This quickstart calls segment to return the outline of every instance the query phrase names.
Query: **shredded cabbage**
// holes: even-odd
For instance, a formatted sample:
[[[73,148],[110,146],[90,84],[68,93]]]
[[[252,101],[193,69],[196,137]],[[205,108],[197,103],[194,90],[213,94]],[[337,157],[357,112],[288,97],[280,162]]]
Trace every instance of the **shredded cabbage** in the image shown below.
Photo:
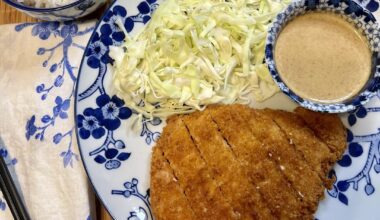
[[[265,40],[269,23],[289,2],[285,1],[257,0],[165,0],[154,13],[151,20],[142,32],[133,38],[127,37],[124,44],[120,47],[112,47],[110,54],[114,59],[115,70],[113,80],[118,95],[123,98],[128,106],[146,117],[164,117],[173,114],[180,114],[204,109],[207,104],[221,103],[228,104],[237,103],[248,104],[251,100],[262,101],[270,97],[279,90],[272,80],[265,64],[263,65]]]

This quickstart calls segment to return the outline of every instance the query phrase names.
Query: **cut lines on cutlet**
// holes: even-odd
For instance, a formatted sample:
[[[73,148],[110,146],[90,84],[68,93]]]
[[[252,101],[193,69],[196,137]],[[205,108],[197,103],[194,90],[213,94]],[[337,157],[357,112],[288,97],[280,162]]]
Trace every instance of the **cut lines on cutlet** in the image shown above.
[[[189,135],[192,142],[196,149],[199,154],[200,158],[202,159],[205,164],[209,165],[203,156],[201,152],[197,146],[193,137],[190,132],[188,127],[186,126],[185,122],[182,121],[182,118],[181,120],[184,125]],[[223,191],[220,185],[219,181],[216,180],[215,175],[212,171],[211,176],[212,180],[218,183],[218,189],[221,195],[224,195]],[[238,212],[232,208],[234,213],[235,216],[236,214],[236,219],[240,219],[241,213]],[[231,202],[230,199],[231,198],[226,198],[224,197],[226,201],[230,207],[234,207]]]
[[[302,201],[302,209],[308,209],[306,216],[308,216],[316,210],[317,197],[313,201],[304,196],[308,196],[307,191],[310,184],[303,179],[298,178],[310,178],[310,182],[321,181],[317,176],[306,171],[305,177],[302,177],[304,170],[305,164],[294,156],[294,152],[286,146],[286,143],[280,144],[281,140],[281,135],[271,131],[271,129],[277,130],[269,123],[255,115],[253,110],[248,107],[240,105],[235,105],[234,111],[230,111],[233,115],[248,126],[251,133],[255,138],[260,140],[263,144],[262,146],[268,151],[268,155],[274,163],[284,179],[298,199]],[[312,184],[310,188],[311,190],[314,188]],[[283,148],[280,146],[284,145]],[[322,189],[321,193],[323,193]]]
[[[270,115],[273,122],[279,127],[296,151],[310,166],[312,170],[316,172],[324,183],[326,186],[329,183],[327,175],[333,165],[335,156],[331,153],[329,148],[318,138],[314,134],[303,122],[303,120],[293,113],[281,111],[276,111],[268,109],[263,110],[258,110],[258,112],[263,112]]]
[[[173,170],[170,166],[169,162],[164,156],[158,144],[153,150],[151,176],[152,176],[151,185],[151,200],[152,206],[154,213],[158,219],[169,219],[180,218],[184,220],[192,220],[196,218],[195,213],[191,206],[187,196],[183,189],[179,184],[178,179],[175,175]]]
[[[278,219],[299,219],[303,217],[307,219],[311,219],[313,213],[309,213],[294,189],[290,185],[279,170],[280,169],[273,161],[269,159],[268,153],[261,142],[254,138],[247,124],[236,117],[232,116],[231,111],[234,106],[214,106],[209,108],[204,112],[208,112],[211,116],[212,120],[216,123],[221,134],[231,147],[232,151],[236,154],[241,166],[245,169],[247,177],[259,192],[268,206]]]
[[[190,204],[191,204],[189,200],[189,196],[191,195],[187,195],[187,193],[185,191],[183,186],[181,186],[180,182],[177,180],[179,180],[177,176],[175,175],[174,171],[170,165],[170,161],[166,158],[165,159],[169,166],[172,172],[173,176],[175,180],[173,181],[177,182],[177,184],[181,190],[181,191],[185,197],[187,202],[188,202],[188,204],[192,213],[193,213],[193,216],[196,216],[194,209],[192,208]]]
[[[230,148],[224,140],[219,134],[216,126],[211,119],[209,115],[202,112],[198,112],[190,115],[184,116],[182,118],[192,137],[196,146],[200,151],[204,159],[215,172],[215,179],[219,182],[223,193],[230,202],[234,206],[234,210],[239,210],[239,213],[244,214],[249,214],[260,219],[272,219],[274,218],[269,209],[264,204],[260,195],[253,186],[247,179],[240,165],[236,160]]]
[[[213,174],[205,162],[200,156],[199,153],[194,145],[188,132],[179,117],[172,117],[169,121],[162,134],[161,138],[167,138],[163,151],[165,156],[168,160],[170,165],[177,177],[180,185],[186,194],[191,206],[199,219],[238,219],[234,214],[230,204],[225,199],[216,181],[212,178]]]
[[[204,114],[209,114],[210,117],[212,121],[216,126],[218,134],[223,138],[224,142],[229,148],[235,159],[239,161],[240,168],[241,167],[244,171],[245,175],[249,176],[248,175],[249,171],[248,172],[247,168],[241,164],[248,161],[241,161],[238,156],[234,149],[236,147],[233,147],[225,135],[223,135],[223,132],[222,132],[220,127],[213,117],[209,109],[208,109],[204,111]],[[258,193],[260,193],[261,197],[263,201],[266,206],[271,207],[271,204],[267,203],[266,199],[264,198],[265,194],[261,194],[259,189],[258,191],[259,186],[254,183],[257,181],[250,181],[250,182],[254,188],[255,189],[256,189]],[[270,208],[271,213],[272,213],[275,217],[277,213],[273,210]]]
[[[165,156],[162,148],[163,144],[167,144],[166,143],[165,141],[168,139],[163,138],[161,139],[160,139],[155,147],[157,149],[153,149],[159,151],[164,161],[162,162],[164,163],[166,162],[168,166],[169,170],[170,168],[171,173],[175,179],[176,184],[178,185],[181,191],[185,197],[191,210],[195,217],[195,212],[193,208],[192,208],[190,204],[191,204],[188,198],[189,198],[185,191],[183,185],[182,187],[179,181],[178,182],[179,178],[176,175],[173,168],[170,163],[170,162]]]
[[[289,144],[283,133],[279,129],[277,125],[273,123],[271,119],[264,115],[260,115],[252,109],[242,106],[238,106],[238,108],[245,109],[244,112],[240,112],[239,117],[241,117],[248,122],[250,129],[255,137],[258,138],[264,142],[274,160],[284,174],[286,178],[301,197],[304,202],[306,202],[308,208],[313,212],[316,210],[319,200],[323,195],[323,187],[322,182],[317,174],[311,170],[311,168],[299,156]]]
[[[267,117],[270,118],[273,123],[277,125],[277,126],[284,136],[288,142],[289,143],[289,147],[290,145],[301,159],[307,164],[308,164],[308,161],[303,153],[298,149],[296,147],[292,138],[289,138],[287,134],[277,122],[273,119],[273,115],[272,117]],[[309,165],[310,169],[317,173],[319,177],[319,172],[315,171],[314,168]],[[266,113],[268,112],[264,112],[264,114]],[[258,113],[262,114],[259,112],[258,112]]]

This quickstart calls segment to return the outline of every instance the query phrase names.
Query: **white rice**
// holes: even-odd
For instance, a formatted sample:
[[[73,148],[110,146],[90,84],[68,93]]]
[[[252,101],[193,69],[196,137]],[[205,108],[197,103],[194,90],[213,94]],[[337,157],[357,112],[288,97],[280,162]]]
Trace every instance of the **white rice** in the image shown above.
[[[67,5],[76,1],[77,0],[17,0],[17,1],[26,5],[38,8],[49,8],[58,7],[62,6]]]

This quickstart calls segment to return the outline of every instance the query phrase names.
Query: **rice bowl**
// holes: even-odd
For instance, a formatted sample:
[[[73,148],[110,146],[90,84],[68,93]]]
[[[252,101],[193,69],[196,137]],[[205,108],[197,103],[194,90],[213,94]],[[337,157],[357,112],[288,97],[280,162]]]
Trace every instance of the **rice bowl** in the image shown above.
[[[101,6],[107,1],[105,0],[3,0],[4,2],[26,14],[40,20],[49,21],[63,21],[74,20],[87,15],[93,12]]]
[[[37,8],[50,8],[59,7],[70,4],[75,2],[77,0],[16,0],[20,3]]]

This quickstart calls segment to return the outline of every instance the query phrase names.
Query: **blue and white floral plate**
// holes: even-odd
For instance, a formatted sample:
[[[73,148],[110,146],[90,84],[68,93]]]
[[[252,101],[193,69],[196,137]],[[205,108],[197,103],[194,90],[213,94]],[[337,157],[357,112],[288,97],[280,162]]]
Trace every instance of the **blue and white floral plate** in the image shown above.
[[[78,142],[85,168],[96,192],[111,215],[116,219],[153,219],[149,201],[150,160],[151,150],[158,138],[164,124],[163,120],[143,121],[137,130],[132,130],[131,126],[134,121],[136,114],[127,107],[121,99],[115,96],[112,84],[112,60],[109,56],[109,46],[114,45],[120,45],[125,37],[123,33],[115,22],[121,21],[130,35],[136,34],[149,21],[151,14],[160,4],[156,0],[116,0],[102,18],[89,42],[83,58],[77,82],[75,110]],[[340,116],[348,129],[348,147],[341,161],[339,161],[331,175],[336,175],[337,179],[332,190],[326,192],[326,198],[321,203],[315,217],[322,220],[339,219],[379,219],[380,189],[380,124],[380,92],[365,105],[361,106],[354,111]],[[286,95],[278,94],[266,102],[259,104],[253,104],[253,107],[266,107],[290,110],[296,106]],[[375,0],[366,0],[361,3],[378,16],[379,3]]]

